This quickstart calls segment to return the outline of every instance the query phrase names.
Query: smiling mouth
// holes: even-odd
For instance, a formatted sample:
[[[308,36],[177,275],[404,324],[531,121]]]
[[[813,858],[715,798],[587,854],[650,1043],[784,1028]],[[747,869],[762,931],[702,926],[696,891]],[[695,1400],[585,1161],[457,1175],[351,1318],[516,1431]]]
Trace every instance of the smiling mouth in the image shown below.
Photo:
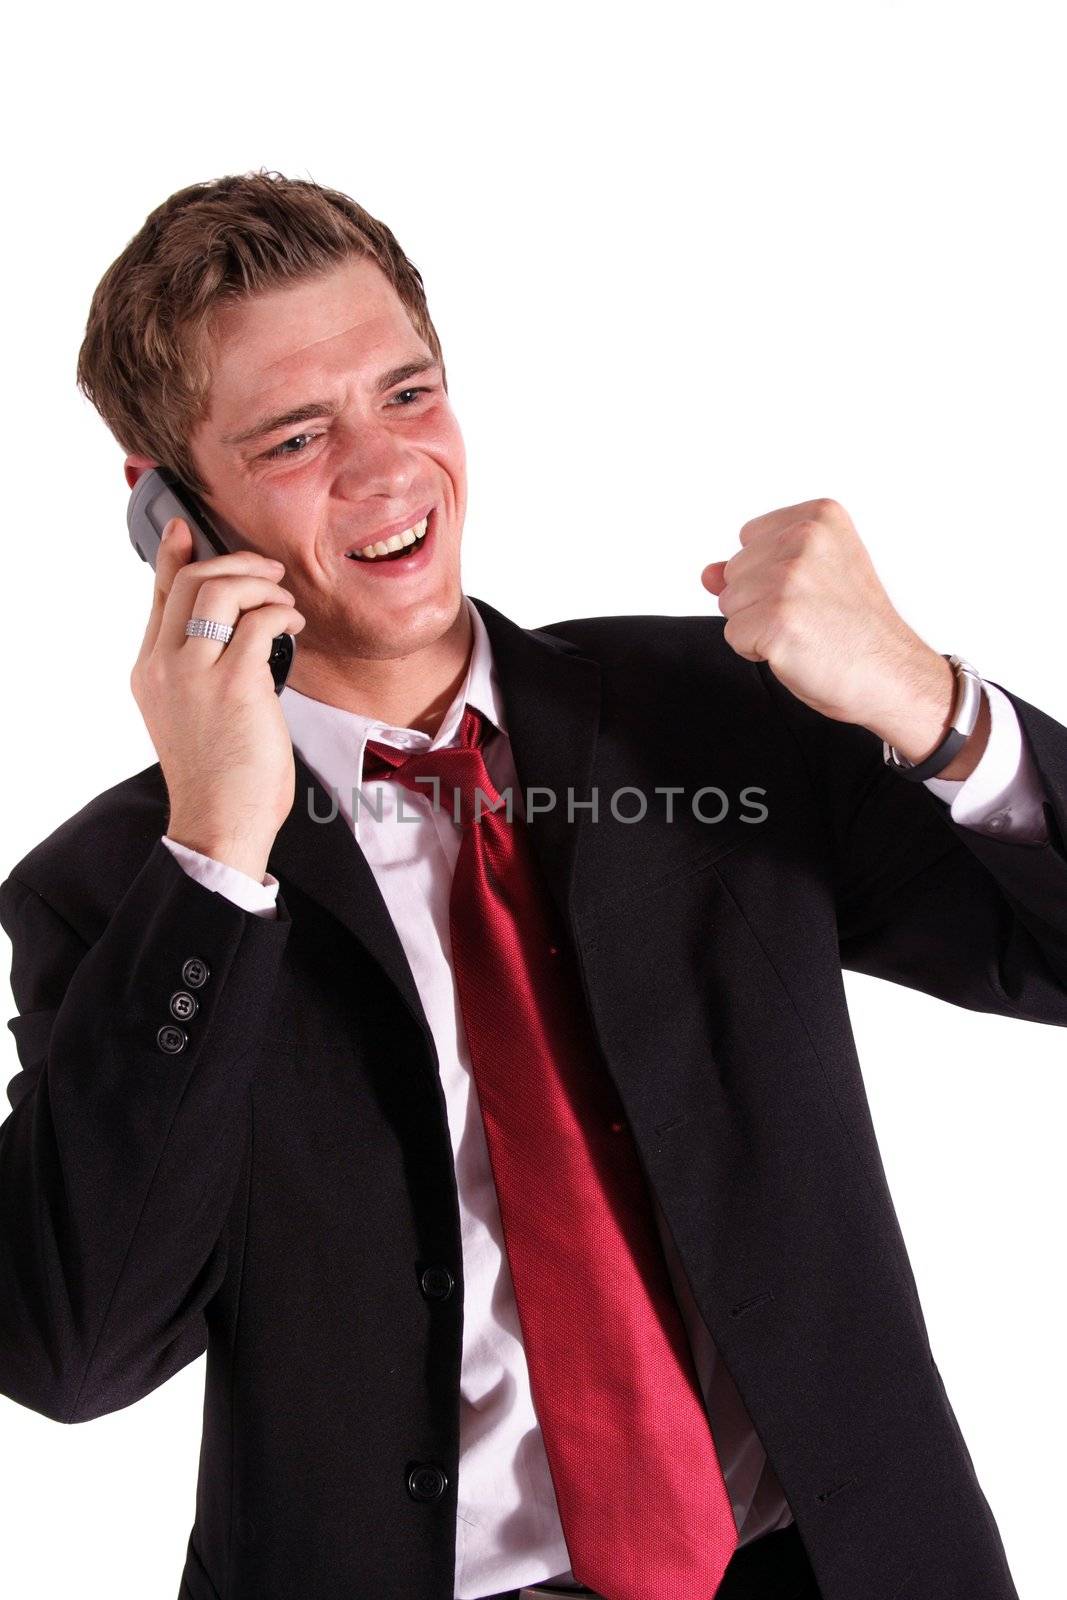
[[[429,513],[421,521],[401,534],[392,536],[388,541],[374,542],[357,551],[345,552],[348,559],[364,562],[379,562],[404,560],[421,548],[425,540],[428,528]]]

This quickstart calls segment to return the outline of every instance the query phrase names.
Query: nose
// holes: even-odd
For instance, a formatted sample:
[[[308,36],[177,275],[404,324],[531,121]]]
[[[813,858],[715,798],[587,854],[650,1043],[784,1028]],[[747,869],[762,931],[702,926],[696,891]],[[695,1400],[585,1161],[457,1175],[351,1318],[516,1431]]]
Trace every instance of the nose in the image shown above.
[[[387,426],[368,426],[353,434],[337,477],[337,489],[341,496],[356,500],[372,495],[401,498],[408,492],[419,470],[418,456],[408,443]]]

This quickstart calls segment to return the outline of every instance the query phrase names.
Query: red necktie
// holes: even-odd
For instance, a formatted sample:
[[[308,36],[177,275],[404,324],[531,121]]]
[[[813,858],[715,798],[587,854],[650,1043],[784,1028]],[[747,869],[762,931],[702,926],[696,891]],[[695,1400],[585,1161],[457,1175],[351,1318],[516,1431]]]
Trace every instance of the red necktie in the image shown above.
[[[468,704],[455,746],[414,753],[368,742],[363,778],[392,777],[441,808],[463,828],[450,897],[452,962],[498,1201],[534,1401],[574,1576],[609,1600],[711,1600],[737,1543],[736,1526],[636,1150],[614,1084],[601,1064],[567,937],[541,876],[517,808],[511,823],[479,748],[493,726]]]

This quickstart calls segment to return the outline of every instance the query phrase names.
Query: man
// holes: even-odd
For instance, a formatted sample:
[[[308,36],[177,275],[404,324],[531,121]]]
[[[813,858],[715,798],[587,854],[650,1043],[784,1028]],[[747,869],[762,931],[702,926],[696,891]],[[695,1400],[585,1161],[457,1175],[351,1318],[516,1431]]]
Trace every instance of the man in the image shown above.
[[[98,796],[21,860],[0,888],[0,918],[12,941],[19,1073],[0,1137],[0,1390],[65,1423],[131,1405],[207,1349],[203,1456],[181,1594],[188,1600],[459,1600],[576,1590],[616,1599],[1008,1600],[1016,1595],[997,1530],[938,1374],[877,1149],[841,984],[841,966],[902,982],[974,1010],[1067,1024],[1067,729],[918,638],[893,610],[843,507],[807,501],[745,524],[738,553],[703,572],[723,617],[592,617],[528,631],[461,589],[464,452],[420,278],[385,227],[336,192],[262,173],[181,190],[153,213],[96,289],[78,376],[126,451],[127,482],[163,462],[200,493],[233,549],[196,564],[186,524],[170,524],[132,685],[160,761]],[[282,630],[299,636],[290,682],[276,695],[265,657]],[[196,618],[223,625],[219,639],[186,630]]]

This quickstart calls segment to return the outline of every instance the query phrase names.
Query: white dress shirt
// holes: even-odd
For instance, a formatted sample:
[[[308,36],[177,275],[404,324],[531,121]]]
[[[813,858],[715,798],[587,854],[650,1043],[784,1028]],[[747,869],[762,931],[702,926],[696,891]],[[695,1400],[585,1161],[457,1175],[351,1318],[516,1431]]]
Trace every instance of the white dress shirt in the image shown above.
[[[361,782],[365,743],[373,738],[414,752],[455,743],[463,708],[469,702],[503,731],[484,753],[496,789],[513,788],[516,812],[524,811],[487,631],[477,608],[467,599],[474,637],[467,676],[435,735],[398,727],[312,699],[287,686],[278,697],[295,747],[340,810],[368,860],[404,947],[437,1048],[454,1158],[461,1216],[464,1296],[455,1596],[467,1600],[553,1578],[564,1585],[574,1580],[534,1405],[484,1132],[451,966],[447,905],[461,836],[447,805],[390,782]],[[664,1252],[689,1339],[741,1541],[790,1523],[792,1514],[745,1408],[698,1311],[659,1205],[651,1196]],[[959,822],[1002,837],[1046,838],[1040,785],[1010,700],[994,685],[984,684],[991,711],[990,738],[979,762],[967,780],[925,780]],[[164,842],[192,877],[255,915],[274,916],[278,880],[269,872],[263,882],[164,836]]]

